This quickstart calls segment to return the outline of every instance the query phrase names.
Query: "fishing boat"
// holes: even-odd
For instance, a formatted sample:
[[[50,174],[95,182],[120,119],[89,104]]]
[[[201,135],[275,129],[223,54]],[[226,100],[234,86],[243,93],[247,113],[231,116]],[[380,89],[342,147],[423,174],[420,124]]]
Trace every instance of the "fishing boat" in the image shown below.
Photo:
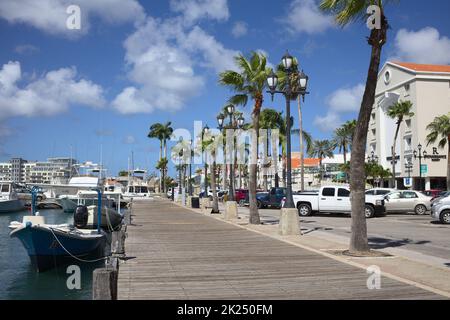
[[[17,197],[17,195],[14,190],[12,183],[8,182],[9,183],[0,183],[0,213],[8,213],[13,212],[20,211],[25,209],[25,203]]]
[[[85,262],[98,260],[102,260],[105,251],[106,241],[106,234],[102,231],[98,232],[92,229],[81,229],[68,225],[50,225],[46,224],[43,216],[25,216],[22,223],[16,222],[11,222],[10,226],[11,232],[9,237],[18,238],[26,249],[32,263],[36,268],[38,272],[43,272],[61,265],[65,265],[75,262]]]
[[[72,263],[100,261],[106,259],[105,252],[107,240],[106,233],[101,229],[103,215],[101,201],[102,196],[100,190],[98,190],[98,200],[99,206],[89,209],[85,206],[76,207],[73,224],[51,225],[45,223],[45,217],[39,216],[35,209],[35,203],[32,203],[32,208],[33,216],[24,216],[22,222],[15,221],[10,223],[9,228],[12,230],[9,237],[18,238],[26,249],[32,263],[40,273],[58,266]],[[108,212],[105,212],[108,226],[112,226],[112,220],[109,219]],[[96,216],[96,220],[91,216],[95,214],[94,209],[97,209]]]

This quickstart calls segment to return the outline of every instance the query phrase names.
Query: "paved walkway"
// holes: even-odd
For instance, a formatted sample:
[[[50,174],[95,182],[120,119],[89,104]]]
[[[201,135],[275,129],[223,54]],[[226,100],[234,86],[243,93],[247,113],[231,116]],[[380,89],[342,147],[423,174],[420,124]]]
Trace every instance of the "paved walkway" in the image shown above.
[[[156,199],[134,202],[132,224],[127,228],[126,253],[130,259],[120,266],[118,288],[119,299],[275,299],[438,299],[442,297],[416,287],[383,277],[380,290],[368,290],[366,283],[368,275],[363,269],[357,268],[295,246],[212,218],[175,205],[166,200]]]

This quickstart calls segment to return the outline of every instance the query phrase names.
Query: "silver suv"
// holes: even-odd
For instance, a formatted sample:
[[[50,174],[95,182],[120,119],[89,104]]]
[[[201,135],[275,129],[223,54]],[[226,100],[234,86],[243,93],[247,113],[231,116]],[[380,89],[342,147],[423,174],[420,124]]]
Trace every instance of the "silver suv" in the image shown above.
[[[445,197],[439,200],[434,203],[431,209],[431,217],[435,220],[439,221],[444,224],[450,224],[450,196]]]

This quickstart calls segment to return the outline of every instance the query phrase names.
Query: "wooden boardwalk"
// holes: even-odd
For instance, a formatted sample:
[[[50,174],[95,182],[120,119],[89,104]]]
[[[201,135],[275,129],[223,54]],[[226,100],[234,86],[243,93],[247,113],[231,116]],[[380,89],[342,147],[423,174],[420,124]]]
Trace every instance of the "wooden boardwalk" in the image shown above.
[[[241,300],[252,299],[270,300],[285,299],[438,299],[443,298],[425,290],[383,277],[380,290],[368,290],[366,284],[368,274],[363,270],[263,235],[258,234],[177,206],[166,200],[156,200],[133,203],[133,214],[132,225],[128,226],[128,237],[126,241],[126,254],[130,259],[120,265],[118,288],[118,299],[229,299]]]

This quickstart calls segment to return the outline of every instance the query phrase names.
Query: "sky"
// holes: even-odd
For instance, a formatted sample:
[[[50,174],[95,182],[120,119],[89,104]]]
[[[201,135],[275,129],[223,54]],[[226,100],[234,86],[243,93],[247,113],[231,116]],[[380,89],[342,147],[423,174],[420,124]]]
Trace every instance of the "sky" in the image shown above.
[[[183,128],[193,131],[195,121],[202,121],[211,127],[217,125],[216,116],[233,92],[217,84],[218,74],[224,70],[235,69],[233,58],[238,52],[248,56],[253,50],[266,54],[270,64],[276,65],[287,50],[300,61],[300,66],[309,77],[309,93],[303,105],[304,129],[318,139],[330,139],[334,129],[344,122],[357,117],[370,57],[370,48],[366,41],[369,31],[364,22],[356,22],[343,28],[337,27],[332,18],[319,11],[316,0],[280,0],[276,1],[236,0],[25,0],[0,0],[0,163],[16,156],[31,160],[42,160],[56,156],[73,156],[80,161],[103,162],[111,176],[128,167],[129,159],[133,153],[134,167],[145,168],[151,173],[159,156],[159,141],[147,138],[150,124],[171,121],[174,128]],[[391,60],[436,64],[450,64],[450,2],[446,0],[421,1],[410,0],[390,3],[385,9],[391,27],[381,63]],[[66,9],[71,5],[79,5],[81,18],[80,29],[68,29],[67,22],[74,12]],[[285,107],[284,97],[276,97],[273,102],[267,94],[263,106],[283,111]],[[252,104],[241,109],[249,122]],[[293,137],[293,150],[298,149],[298,138]],[[295,127],[298,118],[294,103],[293,110]]]

